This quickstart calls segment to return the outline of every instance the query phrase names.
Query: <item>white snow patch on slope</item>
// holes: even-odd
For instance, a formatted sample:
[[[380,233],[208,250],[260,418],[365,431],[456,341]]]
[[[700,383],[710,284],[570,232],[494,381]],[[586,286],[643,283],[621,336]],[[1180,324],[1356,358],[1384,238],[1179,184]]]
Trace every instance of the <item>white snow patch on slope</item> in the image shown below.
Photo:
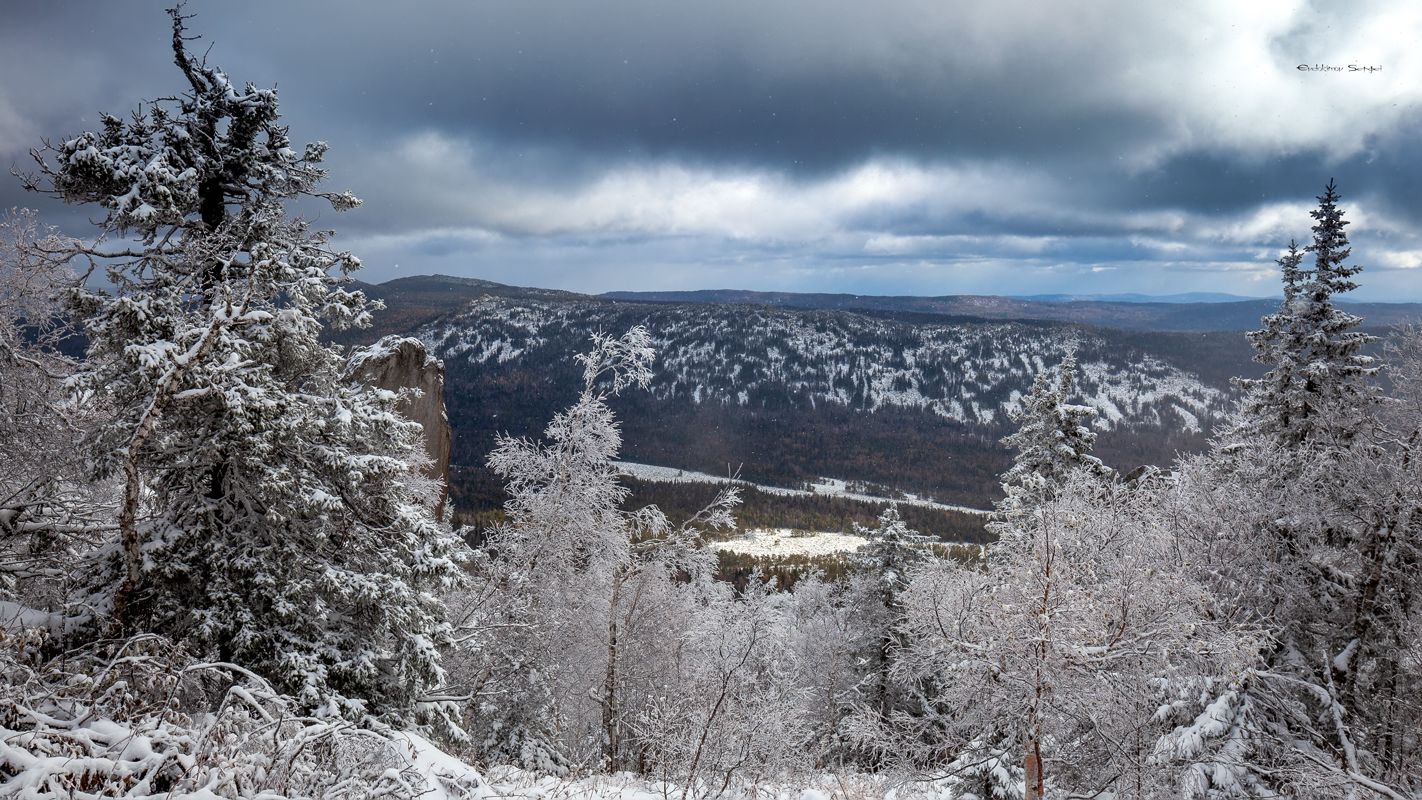
[[[751,556],[821,556],[855,551],[867,542],[866,538],[835,532],[798,532],[788,528],[748,529],[743,537],[709,544],[716,549]]]
[[[494,791],[474,767],[447,753],[419,735],[408,732],[399,732],[393,737],[401,743],[406,752],[400,754],[407,759],[407,769],[416,773],[423,782],[425,791],[419,796],[424,800],[480,800],[504,797],[503,793]]]
[[[799,497],[832,496],[860,502],[878,504],[893,502],[900,504],[978,515],[987,515],[991,511],[939,503],[909,495],[901,500],[845,491],[846,481],[830,478],[821,478],[811,485],[811,490],[792,489],[755,484],[748,481],[687,470],[622,461],[613,462],[623,473],[631,477],[650,482],[736,484],[756,489],[767,494]]]

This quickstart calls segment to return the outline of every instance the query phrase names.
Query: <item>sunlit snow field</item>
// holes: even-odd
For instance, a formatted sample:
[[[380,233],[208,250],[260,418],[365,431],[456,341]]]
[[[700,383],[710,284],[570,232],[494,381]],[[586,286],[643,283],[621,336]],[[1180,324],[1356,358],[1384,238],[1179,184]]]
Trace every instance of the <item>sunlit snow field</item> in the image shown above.
[[[742,536],[719,542],[715,542],[710,545],[716,549],[752,556],[819,556],[856,551],[868,541],[863,537],[834,532],[805,532],[784,528],[770,529],[747,529]]]

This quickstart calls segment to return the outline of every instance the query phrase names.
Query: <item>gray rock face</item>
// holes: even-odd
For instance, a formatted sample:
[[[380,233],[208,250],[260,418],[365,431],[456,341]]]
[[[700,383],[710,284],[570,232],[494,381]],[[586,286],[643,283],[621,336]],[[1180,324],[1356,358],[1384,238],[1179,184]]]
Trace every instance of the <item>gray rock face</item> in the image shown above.
[[[397,407],[402,414],[423,426],[426,452],[432,460],[425,473],[441,483],[435,512],[442,516],[447,498],[451,450],[451,431],[446,414],[443,391],[444,383],[444,366],[442,361],[429,355],[420,339],[388,335],[371,346],[355,350],[350,363],[350,377],[369,386],[394,391],[409,388],[419,390],[420,396],[401,401]]]

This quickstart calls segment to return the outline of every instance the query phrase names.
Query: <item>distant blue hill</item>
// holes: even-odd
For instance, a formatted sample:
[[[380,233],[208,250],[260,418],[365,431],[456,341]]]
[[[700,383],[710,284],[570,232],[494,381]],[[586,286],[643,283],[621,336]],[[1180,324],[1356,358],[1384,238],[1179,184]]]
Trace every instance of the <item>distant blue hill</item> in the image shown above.
[[[1020,299],[1042,302],[1108,302],[1131,303],[1167,303],[1171,304],[1235,302],[1257,300],[1262,298],[1215,292],[1189,292],[1163,295],[1151,295],[1136,293],[1096,294],[1044,294],[1016,296]]]
[[[1258,328],[1262,316],[1277,311],[1279,299],[1247,298],[1209,293],[1196,293],[1157,297],[1138,295],[1101,296],[1092,300],[1069,295],[1047,295],[1058,298],[951,295],[932,297],[748,291],[743,289],[644,292],[609,292],[599,297],[628,301],[710,304],[746,304],[778,307],[918,314],[977,319],[1056,321],[1140,331],[1246,331]],[[1422,321],[1422,303],[1349,302],[1349,311],[1363,317],[1366,325],[1380,327]],[[1213,296],[1227,300],[1201,300],[1196,298]]]
[[[650,292],[612,292],[597,296],[604,300],[667,303],[754,305],[788,308],[838,310],[973,320],[1029,320],[1072,323],[1139,331],[1247,331],[1258,327],[1262,316],[1277,311],[1279,299],[1246,298],[1220,293],[1192,293],[1155,297],[1143,295],[1097,295],[1098,299],[1083,299],[1074,295],[1040,295],[1033,297],[958,295],[931,297],[747,291],[742,289]],[[405,277],[377,285],[357,284],[370,297],[384,301],[387,309],[377,315],[374,327],[360,334],[349,332],[334,335],[336,339],[354,341],[358,336],[405,332],[445,314],[460,310],[481,296],[555,300],[594,299],[591,295],[555,290],[509,286],[478,279],[437,275]],[[1366,325],[1376,328],[1422,321],[1422,303],[1349,303],[1349,311],[1363,317]]]

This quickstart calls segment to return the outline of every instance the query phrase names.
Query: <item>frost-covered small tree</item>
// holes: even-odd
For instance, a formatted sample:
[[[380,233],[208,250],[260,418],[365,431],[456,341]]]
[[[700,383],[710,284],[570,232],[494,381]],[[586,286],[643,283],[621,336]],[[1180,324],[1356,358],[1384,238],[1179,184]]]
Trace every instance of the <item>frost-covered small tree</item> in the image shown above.
[[[253,669],[314,714],[414,718],[428,689],[443,682],[436,648],[448,635],[442,607],[432,592],[457,578],[456,539],[413,495],[413,468],[422,461],[418,427],[395,413],[396,395],[357,386],[347,378],[345,353],[321,340],[323,326],[345,327],[369,320],[365,297],[342,286],[360,261],[329,246],[330,235],[286,214],[285,205],[302,197],[323,198],[339,211],[359,204],[352,195],[322,191],[324,143],[295,150],[280,120],[276,90],[236,84],[223,71],[188,52],[184,14],[171,10],[173,58],[188,86],[182,95],[145,104],[126,118],[104,115],[102,126],[37,150],[28,187],[105,211],[97,242],[52,250],[49,257],[102,270],[107,281],[90,284],[71,303],[90,342],[83,365],[69,380],[71,394],[105,403],[114,415],[88,443],[92,479],[118,481],[117,538],[93,570],[89,603],[113,631],[163,633],[197,654]]]
[[[1422,437],[1417,431],[1422,425],[1422,324],[1415,323],[1398,327],[1388,341],[1387,354],[1387,367],[1388,377],[1393,387],[1391,394],[1392,401],[1383,410],[1388,428],[1407,441],[1415,441],[1414,437]]]
[[[677,667],[689,648],[674,632],[692,629],[694,613],[730,591],[709,581],[715,559],[699,545],[701,529],[729,526],[735,491],[722,492],[703,513],[676,527],[654,506],[628,512],[621,508],[628,495],[614,461],[621,443],[618,425],[607,400],[616,393],[648,382],[653,353],[648,332],[639,326],[621,337],[595,336],[593,350],[578,357],[584,367],[584,387],[574,405],[551,421],[542,442],[502,436],[489,465],[508,482],[507,522],[492,531],[480,568],[483,600],[467,625],[478,646],[464,670],[479,677],[469,719],[484,758],[508,758],[534,768],[560,770],[575,766],[619,770],[645,761],[651,742],[637,731],[652,702],[679,681]]]
[[[1173,531],[1171,518],[1151,513],[1160,478],[1129,484],[1104,484],[1086,467],[1070,475],[1055,497],[1036,506],[1032,526],[1012,528],[988,548],[986,571],[945,560],[921,570],[905,594],[907,646],[896,666],[902,681],[933,681],[939,697],[934,715],[898,717],[910,737],[925,744],[924,756],[939,755],[933,770],[986,797],[1100,796],[1139,797],[1171,796],[1172,771],[1152,762],[1162,724],[1154,720],[1162,680],[1209,673],[1220,654],[1239,647],[1234,627],[1212,614],[1212,600]]]
[[[565,772],[587,755],[584,741],[597,735],[585,712],[577,713],[596,684],[592,665],[580,662],[601,660],[596,643],[610,616],[600,599],[607,574],[605,565],[625,561],[630,555],[629,521],[619,508],[627,495],[613,461],[620,446],[620,434],[607,398],[630,386],[646,383],[653,354],[646,330],[635,329],[622,338],[597,336],[592,352],[578,356],[585,366],[583,390],[571,408],[555,416],[545,431],[545,442],[501,436],[488,463],[506,482],[508,520],[488,532],[487,545],[474,564],[478,579],[470,593],[455,600],[463,612],[460,627],[465,644],[458,651],[455,670],[472,695],[465,720],[479,758],[516,764],[543,772]],[[579,662],[575,668],[561,668],[567,657]]]
[[[78,445],[97,420],[91,403],[67,399],[63,383],[73,372],[75,363],[56,348],[67,327],[62,325],[64,294],[75,287],[74,274],[45,256],[45,249],[65,246],[67,241],[40,224],[35,212],[15,209],[0,218],[0,452],[7,454],[0,462],[0,599],[16,598],[24,609],[56,611],[67,600],[65,584],[73,578],[77,554],[93,549],[105,508],[104,488],[91,485],[84,478]]]
[[[850,761],[863,750],[863,736],[844,725],[867,694],[864,654],[875,647],[874,627],[862,625],[860,603],[854,601],[872,596],[874,582],[871,576],[850,576],[847,580],[827,581],[815,574],[795,582],[787,610],[787,629],[783,645],[797,673],[793,680],[802,689],[804,703],[803,722],[807,727],[805,746],[809,757],[819,766],[832,768]],[[877,726],[870,726],[871,735],[882,740]]]
[[[806,774],[814,754],[804,746],[811,733],[805,693],[796,681],[796,652],[783,646],[790,635],[792,598],[755,574],[740,597],[721,592],[691,617],[693,626],[680,638],[687,655],[673,673],[678,681],[655,695],[641,719],[650,774],[683,786],[682,799],[722,797],[730,788],[743,789],[767,782]]]

